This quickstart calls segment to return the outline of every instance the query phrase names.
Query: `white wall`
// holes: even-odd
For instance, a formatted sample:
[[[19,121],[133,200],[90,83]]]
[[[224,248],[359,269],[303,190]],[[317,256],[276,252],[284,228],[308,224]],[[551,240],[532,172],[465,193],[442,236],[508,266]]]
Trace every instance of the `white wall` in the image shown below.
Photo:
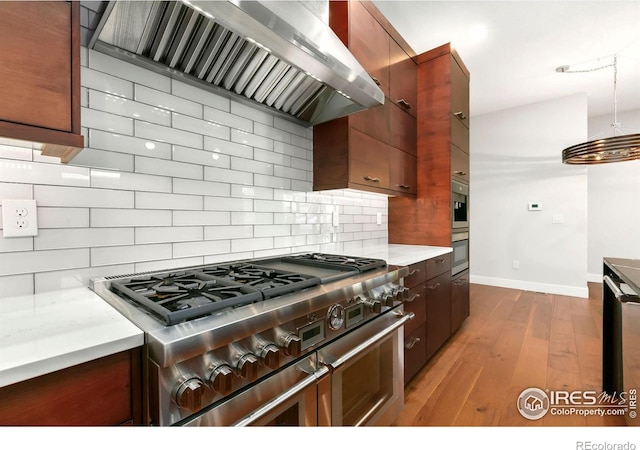
[[[587,136],[587,96],[577,95],[474,117],[471,124],[471,187],[470,260],[471,282],[587,298],[587,168],[562,164],[561,151],[568,146],[584,141]],[[528,211],[527,204],[535,201],[542,205],[542,211]],[[552,224],[553,215],[563,215],[564,224]],[[519,261],[520,268],[514,270],[512,261]]]
[[[114,275],[302,251],[343,252],[387,242],[387,196],[351,191],[312,192],[312,130],[268,113],[188,85],[82,47],[82,124],[86,147],[69,165],[60,164],[59,159],[41,156],[39,149],[26,142],[0,140],[0,199],[35,199],[38,206],[39,233],[38,237],[0,238],[0,298],[87,285],[91,277]],[[333,226],[332,217],[337,212],[340,218],[340,226]],[[376,225],[377,213],[382,215],[382,225]]]
[[[640,259],[640,161],[623,162],[588,166],[588,281],[602,282],[602,257],[615,257]],[[614,135],[610,126],[613,121],[613,115],[593,117],[588,120],[589,139],[606,137]],[[624,134],[640,133],[640,110],[618,113],[618,120]]]

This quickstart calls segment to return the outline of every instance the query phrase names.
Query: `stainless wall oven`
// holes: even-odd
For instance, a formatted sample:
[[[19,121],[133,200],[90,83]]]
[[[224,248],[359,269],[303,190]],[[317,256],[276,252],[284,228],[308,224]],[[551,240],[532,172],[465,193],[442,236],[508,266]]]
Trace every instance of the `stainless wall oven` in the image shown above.
[[[452,228],[469,228],[469,186],[456,181],[452,181],[452,203],[451,207],[452,221]]]
[[[453,247],[451,267],[452,275],[455,275],[469,268],[469,232],[458,232],[456,233],[452,233],[452,249]]]

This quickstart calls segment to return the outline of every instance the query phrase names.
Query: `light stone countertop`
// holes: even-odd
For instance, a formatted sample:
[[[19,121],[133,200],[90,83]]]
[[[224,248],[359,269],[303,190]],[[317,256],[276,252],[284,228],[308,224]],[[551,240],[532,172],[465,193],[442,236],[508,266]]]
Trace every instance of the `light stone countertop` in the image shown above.
[[[66,290],[54,291],[38,294],[0,299],[0,387],[12,384],[143,345],[144,333],[88,288],[75,288]]]
[[[452,247],[421,246],[417,245],[389,244],[372,247],[366,247],[358,250],[345,252],[349,256],[357,256],[384,259],[389,265],[406,266],[452,252]]]

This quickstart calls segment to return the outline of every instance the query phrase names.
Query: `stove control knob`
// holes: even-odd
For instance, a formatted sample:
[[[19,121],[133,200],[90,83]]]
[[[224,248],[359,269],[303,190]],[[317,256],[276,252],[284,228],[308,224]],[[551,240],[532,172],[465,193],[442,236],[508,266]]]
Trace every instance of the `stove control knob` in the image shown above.
[[[404,302],[408,297],[408,293],[411,289],[404,287],[400,286],[396,289],[398,301]]]
[[[236,366],[237,370],[238,370],[241,377],[246,379],[250,381],[254,381],[258,378],[259,362],[258,358],[254,355],[250,353],[247,353],[240,358]]]
[[[296,357],[300,355],[302,350],[301,347],[301,339],[297,336],[291,333],[287,333],[279,337],[278,344],[282,348],[285,355],[290,356]]]
[[[178,385],[175,391],[175,400],[179,407],[193,411],[199,410],[202,406],[202,399],[204,392],[204,386],[202,381],[197,377],[186,380]]]
[[[262,348],[260,355],[263,364],[270,368],[275,370],[279,367],[280,363],[280,351],[276,345],[272,344],[268,344]]]
[[[394,301],[395,299],[396,301],[396,297],[395,293],[386,293],[381,296],[382,303],[383,305],[389,307],[393,307]]]
[[[381,301],[380,300],[372,299],[365,299],[363,303],[364,303],[364,305],[368,307],[371,312],[376,313],[376,314],[381,313],[382,305]]]
[[[228,364],[223,364],[216,367],[214,367],[209,376],[208,380],[208,384],[211,389],[223,395],[228,395],[232,390],[232,382],[234,375],[232,368]]]

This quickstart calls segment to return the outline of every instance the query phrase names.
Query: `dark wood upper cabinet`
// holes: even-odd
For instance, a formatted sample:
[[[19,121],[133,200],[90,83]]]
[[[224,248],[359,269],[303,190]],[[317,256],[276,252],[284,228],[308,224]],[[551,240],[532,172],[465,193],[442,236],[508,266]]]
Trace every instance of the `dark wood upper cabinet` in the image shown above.
[[[78,1],[54,1],[32,2],[21,1],[17,2],[0,2],[0,35],[2,62],[0,66],[0,136],[45,144],[42,151],[44,155],[61,157],[63,162],[67,162],[84,147],[84,141],[80,126],[80,6]]]
[[[416,63],[411,49],[373,4],[368,1],[329,1],[329,25],[385,94],[385,104],[358,113],[314,126],[314,175],[314,190],[352,188],[400,196],[414,197],[417,191],[416,178],[416,135],[417,131],[416,110]]]

